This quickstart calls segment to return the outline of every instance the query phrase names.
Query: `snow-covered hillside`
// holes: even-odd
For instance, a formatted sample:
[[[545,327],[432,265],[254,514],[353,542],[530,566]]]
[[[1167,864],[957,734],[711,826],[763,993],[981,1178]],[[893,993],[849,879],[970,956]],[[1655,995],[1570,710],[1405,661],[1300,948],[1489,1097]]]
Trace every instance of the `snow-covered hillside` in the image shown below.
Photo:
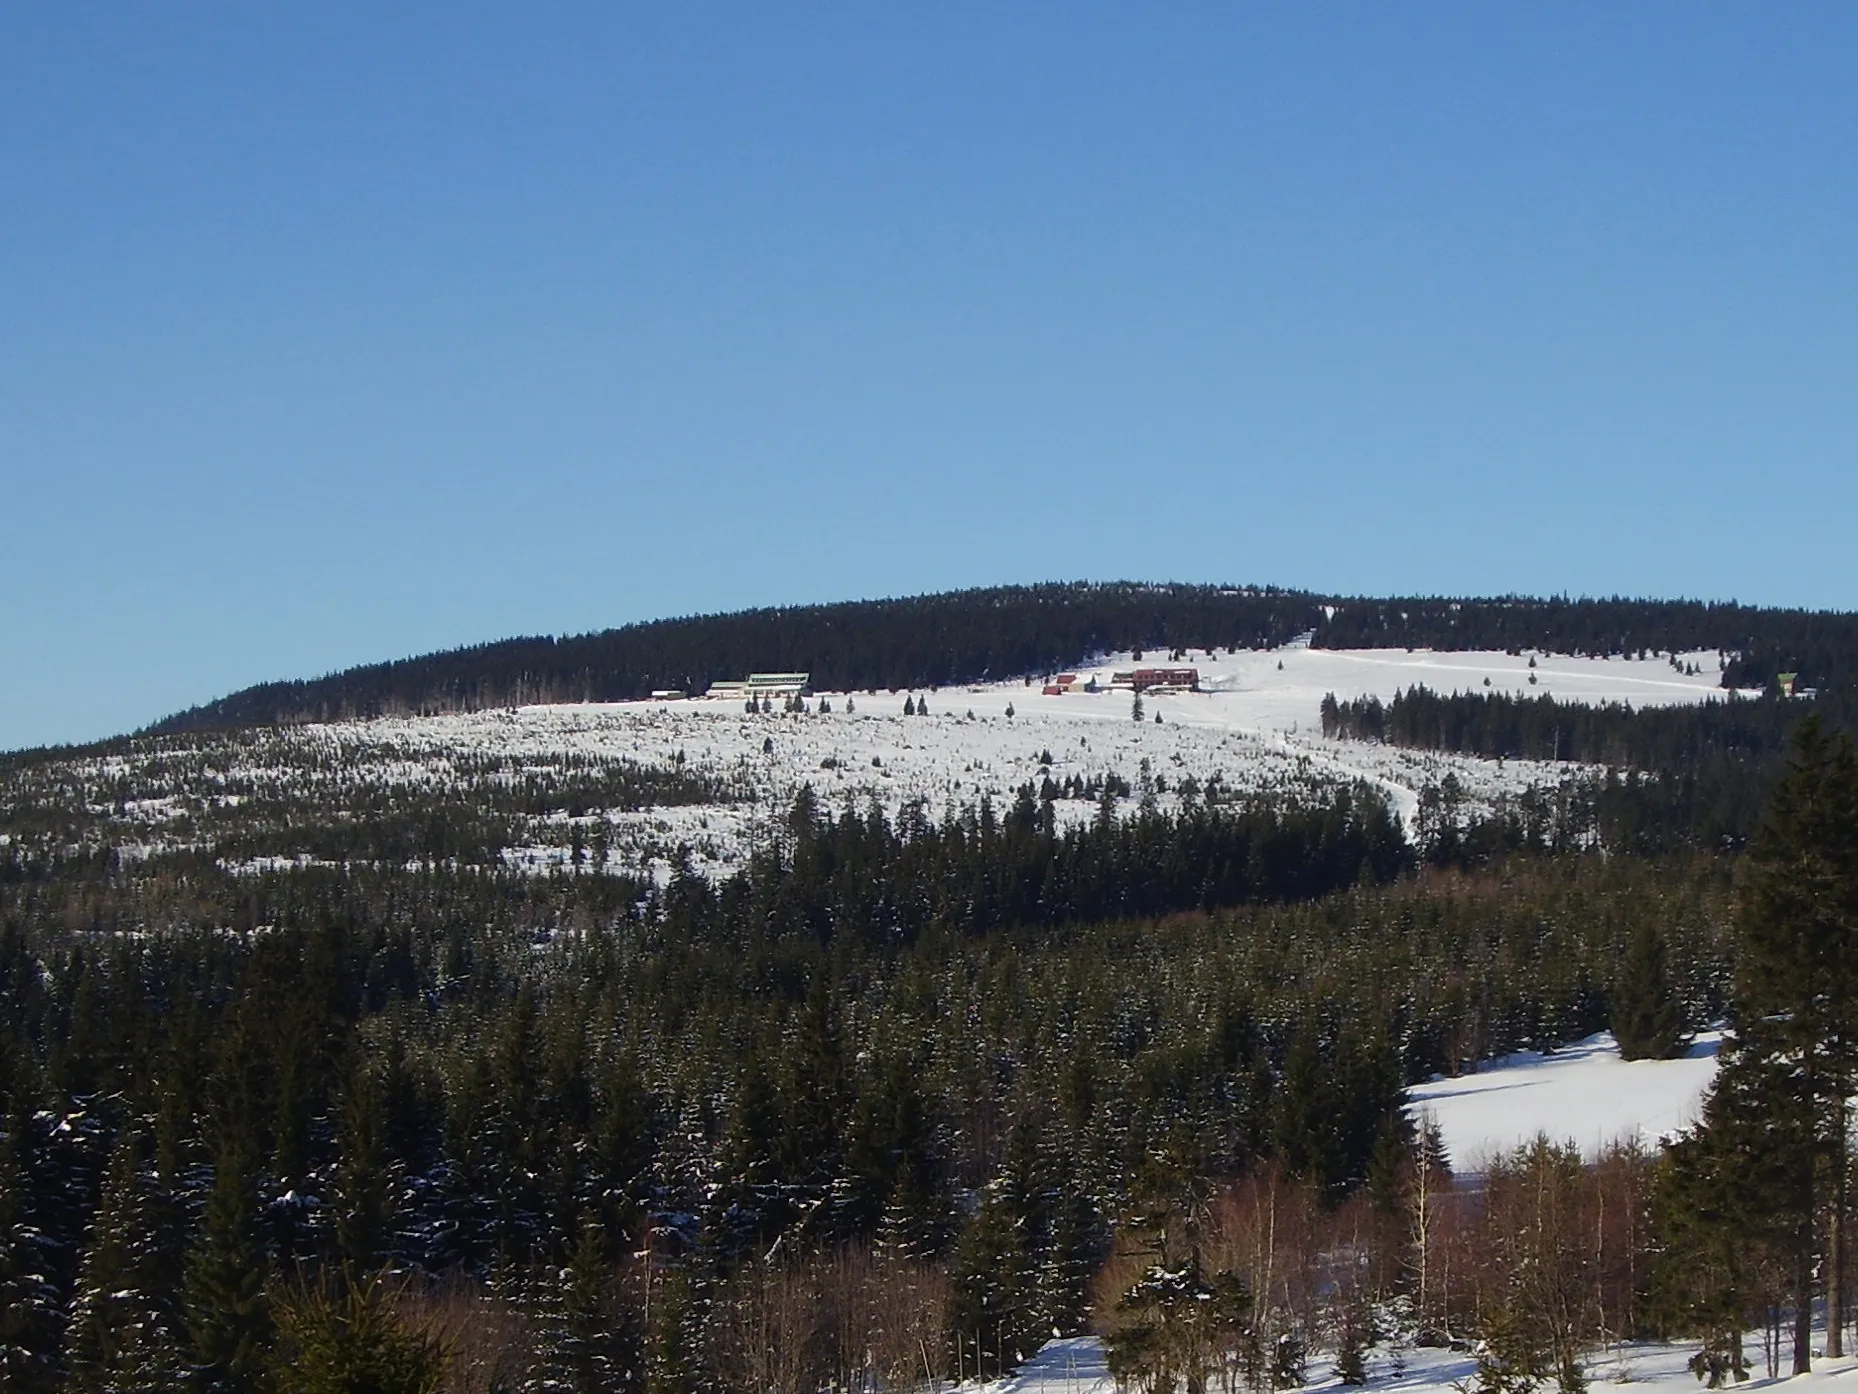
[[[919,800],[932,817],[989,799],[1008,801],[1022,784],[1116,774],[1166,808],[1187,778],[1244,793],[1296,791],[1361,781],[1380,791],[1409,826],[1422,790],[1454,775],[1473,809],[1487,809],[1499,797],[1558,785],[1568,771],[1549,762],[1497,761],[1324,739],[1319,732],[1323,696],[1387,698],[1418,683],[1442,692],[1481,691],[1546,694],[1573,701],[1668,705],[1719,699],[1716,653],[1638,659],[1391,650],[1334,651],[1292,646],[1271,651],[1189,652],[1183,662],[1199,669],[1203,691],[1144,695],[1144,721],[1133,721],[1131,693],[1110,688],[1112,673],[1141,664],[1131,653],[1110,654],[1077,672],[1078,683],[1062,695],[1046,695],[1042,683],[1016,682],[910,694],[899,692],[818,693],[808,714],[748,715],[733,703],[700,700],[549,707],[307,728],[305,734],[418,765],[443,759],[447,750],[491,750],[541,759],[571,754],[654,763],[677,756],[693,772],[726,780],[742,794],[734,805],[608,813],[615,847],[663,867],[666,848],[688,842],[699,866],[726,867],[781,819],[801,785],[809,785],[828,807],[879,802],[891,812]],[[565,849],[553,838],[514,855],[537,868],[560,862]],[[1088,799],[1059,803],[1060,819],[1092,816]],[[905,699],[926,698],[929,716],[903,717]]]
[[[705,799],[566,808],[528,819],[505,859],[536,871],[567,863],[576,834],[610,848],[611,865],[666,872],[677,847],[687,846],[698,869],[725,870],[780,823],[802,785],[829,809],[878,803],[893,815],[914,802],[932,818],[1052,780],[1061,822],[1092,817],[1096,803],[1081,787],[1112,775],[1165,809],[1187,788],[1215,785],[1228,794],[1309,793],[1361,782],[1380,792],[1409,826],[1423,790],[1453,776],[1471,813],[1533,788],[1556,788],[1572,771],[1563,764],[1479,759],[1322,738],[1319,709],[1324,695],[1391,698],[1397,690],[1422,683],[1440,692],[1492,691],[1647,705],[1705,702],[1721,696],[1717,653],[1635,658],[1582,658],[1526,653],[1320,650],[1293,645],[1269,651],[1188,651],[1181,662],[1198,668],[1202,691],[1146,694],[1138,724],[1128,690],[1111,690],[1111,673],[1143,664],[1130,653],[1103,655],[1064,695],[1048,695],[1036,680],[917,692],[817,693],[804,711],[749,715],[734,701],[688,700],[512,708],[462,714],[248,730],[229,737],[162,738],[80,765],[77,775],[135,795],[113,797],[119,844],[131,856],[186,842],[177,810],[209,811],[313,781],[338,803],[349,790],[358,809],[391,788],[467,789],[480,780],[559,782],[590,768],[626,765],[677,771],[721,793]],[[927,715],[903,716],[905,700],[926,702]],[[193,762],[172,757],[191,738]]]

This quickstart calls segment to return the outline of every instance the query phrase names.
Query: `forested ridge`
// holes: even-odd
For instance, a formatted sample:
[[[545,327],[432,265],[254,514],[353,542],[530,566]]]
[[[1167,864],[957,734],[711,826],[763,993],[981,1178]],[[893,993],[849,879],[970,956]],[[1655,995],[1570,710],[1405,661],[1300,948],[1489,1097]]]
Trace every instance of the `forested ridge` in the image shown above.
[[[663,689],[693,690],[752,671],[808,671],[823,690],[910,689],[1052,672],[1113,649],[1205,647],[1269,648],[1308,633],[1316,646],[1536,650],[1592,655],[1722,650],[1732,656],[1722,675],[1725,686],[1764,688],[1784,671],[1822,688],[1858,683],[1858,616],[1716,603],[1604,599],[1383,599],[1328,596],[1267,588],[1121,583],[1050,584],[970,590],[909,598],[776,608],[654,621],[582,636],[520,638],[368,666],[316,679],[265,683],[159,721],[152,731],[479,709],[528,703],[629,700]]]

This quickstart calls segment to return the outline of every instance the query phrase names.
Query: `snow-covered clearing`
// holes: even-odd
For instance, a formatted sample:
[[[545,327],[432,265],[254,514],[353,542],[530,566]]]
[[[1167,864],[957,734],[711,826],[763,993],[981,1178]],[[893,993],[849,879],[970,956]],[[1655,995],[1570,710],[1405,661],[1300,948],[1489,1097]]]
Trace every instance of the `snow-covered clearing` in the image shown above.
[[[1610,1143],[1637,1140],[1649,1145],[1693,1123],[1703,1094],[1714,1077],[1721,1031],[1700,1034],[1682,1059],[1623,1061],[1611,1033],[1604,1032],[1550,1053],[1521,1052],[1491,1061],[1474,1073],[1455,1078],[1439,1078],[1409,1089],[1410,1109],[1437,1121],[1454,1171],[1480,1171],[1487,1160],[1545,1133],[1553,1143],[1572,1142],[1592,1157]]]

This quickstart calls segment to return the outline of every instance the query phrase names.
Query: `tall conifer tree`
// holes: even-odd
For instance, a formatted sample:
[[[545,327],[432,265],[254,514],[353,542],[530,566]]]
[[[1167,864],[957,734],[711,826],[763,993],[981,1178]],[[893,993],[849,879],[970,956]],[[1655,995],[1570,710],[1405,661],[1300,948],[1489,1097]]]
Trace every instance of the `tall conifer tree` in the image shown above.
[[[266,1349],[273,1332],[265,1287],[270,1264],[256,1232],[252,1153],[230,1140],[221,1149],[195,1248],[189,1255],[184,1290],[184,1309],[200,1382],[206,1389],[241,1394],[260,1388]]]
[[[145,1163],[145,1135],[136,1127],[125,1127],[116,1141],[80,1268],[68,1341],[71,1389],[81,1394],[163,1394],[184,1382],[170,1294],[160,1290],[166,1264],[156,1249],[160,1236]]]
[[[1735,1038],[1727,1048],[1704,1117],[1713,1153],[1737,1173],[1741,1207],[1775,1235],[1789,1272],[1793,1314],[1793,1371],[1810,1369],[1813,1306],[1823,1258],[1831,1309],[1841,1311],[1846,1198],[1844,1181],[1849,1168],[1847,1101],[1858,1076],[1858,762],[1849,737],[1829,735],[1812,715],[1797,729],[1789,771],[1774,791],[1754,847],[1738,915],[1738,954],[1735,985]],[[1829,1352],[1840,1350],[1840,1321],[1829,1330]]]

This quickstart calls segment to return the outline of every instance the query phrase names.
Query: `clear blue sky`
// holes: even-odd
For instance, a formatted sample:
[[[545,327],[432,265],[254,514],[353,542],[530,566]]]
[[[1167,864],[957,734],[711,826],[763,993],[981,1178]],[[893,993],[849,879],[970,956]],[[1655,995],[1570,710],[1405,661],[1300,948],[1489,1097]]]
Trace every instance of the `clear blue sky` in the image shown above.
[[[1858,609],[1858,5],[1607,4],[1121,5],[10,5],[0,29],[0,748],[98,737],[253,682],[522,633],[583,631],[668,614],[1069,577],[1256,581],[1351,592],[1654,594]]]

